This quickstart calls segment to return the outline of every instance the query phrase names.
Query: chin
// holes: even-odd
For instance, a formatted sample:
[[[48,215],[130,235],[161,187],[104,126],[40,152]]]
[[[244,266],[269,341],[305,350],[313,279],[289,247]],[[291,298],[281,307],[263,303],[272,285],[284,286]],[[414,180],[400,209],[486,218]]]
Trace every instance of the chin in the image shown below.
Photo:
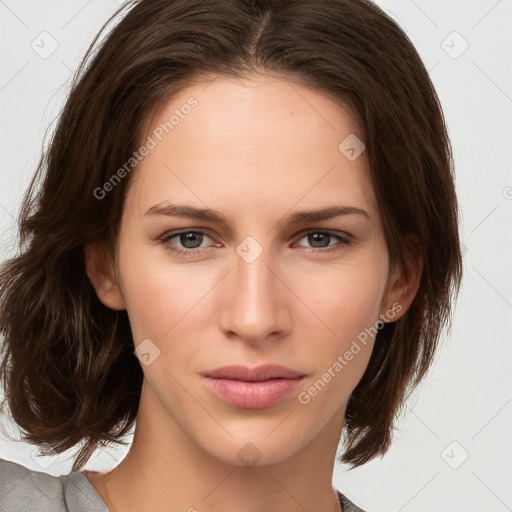
[[[272,432],[279,423],[274,423],[272,427],[263,429],[258,433],[251,429],[232,438],[227,434],[221,439],[210,437],[201,443],[203,450],[209,453],[215,458],[230,466],[241,467],[258,467],[277,464],[285,461],[301,450],[301,446],[298,442],[302,436],[287,435],[285,440],[277,431]]]

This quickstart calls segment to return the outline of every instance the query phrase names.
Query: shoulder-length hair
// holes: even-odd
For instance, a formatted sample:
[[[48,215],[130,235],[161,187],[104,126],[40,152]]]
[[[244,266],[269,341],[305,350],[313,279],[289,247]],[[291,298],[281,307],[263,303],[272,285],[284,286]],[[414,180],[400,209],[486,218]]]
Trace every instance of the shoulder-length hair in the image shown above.
[[[113,255],[130,174],[112,185],[107,198],[98,192],[135,153],[149,117],[174,94],[203,76],[243,77],[259,72],[322,91],[349,109],[362,131],[370,176],[382,218],[391,264],[406,267],[407,261],[421,257],[423,265],[419,290],[404,316],[380,328],[367,369],[350,397],[343,427],[345,450],[340,460],[355,467],[385,453],[390,447],[395,418],[409,395],[430,369],[443,328],[450,327],[453,304],[460,287],[462,269],[452,152],[439,99],[419,55],[402,29],[384,12],[368,0],[141,0],[128,2],[110,18],[90,46],[74,78],[72,88],[51,139],[25,195],[19,216],[19,251],[0,268],[0,331],[4,337],[0,371],[10,411],[28,443],[48,443],[59,453],[83,442],[72,469],[80,469],[101,443],[119,443],[137,419],[143,373],[135,353],[127,312],[109,309],[99,301],[85,271],[84,246],[91,242],[102,243]],[[99,37],[113,20],[117,22],[100,44]],[[416,252],[409,241],[418,241]]]

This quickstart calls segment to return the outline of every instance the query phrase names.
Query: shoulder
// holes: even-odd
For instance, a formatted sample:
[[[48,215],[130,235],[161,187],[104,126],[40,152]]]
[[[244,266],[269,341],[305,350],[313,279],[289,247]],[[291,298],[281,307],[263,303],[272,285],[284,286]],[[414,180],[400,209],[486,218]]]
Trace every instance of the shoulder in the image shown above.
[[[65,475],[55,476],[42,472],[31,470],[20,464],[0,458],[0,512],[7,512],[109,512],[107,507],[90,483],[85,474],[80,471],[75,471]]]
[[[65,505],[62,479],[42,472],[31,470],[22,465],[12,461],[0,459],[0,510],[7,512],[34,510],[42,511],[63,512],[67,511]]]
[[[343,512],[366,512],[351,501],[343,494],[338,490],[338,494],[340,502],[343,508]]]

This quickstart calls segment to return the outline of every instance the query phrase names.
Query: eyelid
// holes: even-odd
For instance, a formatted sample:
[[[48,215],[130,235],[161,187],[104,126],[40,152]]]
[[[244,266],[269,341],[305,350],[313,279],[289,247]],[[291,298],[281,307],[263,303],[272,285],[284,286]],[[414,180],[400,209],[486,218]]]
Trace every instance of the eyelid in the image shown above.
[[[345,239],[350,240],[354,239],[353,235],[345,231],[340,231],[332,229],[326,228],[316,228],[312,229],[307,229],[300,232],[296,235],[302,238],[307,235],[313,233],[327,233],[334,236],[339,236]]]

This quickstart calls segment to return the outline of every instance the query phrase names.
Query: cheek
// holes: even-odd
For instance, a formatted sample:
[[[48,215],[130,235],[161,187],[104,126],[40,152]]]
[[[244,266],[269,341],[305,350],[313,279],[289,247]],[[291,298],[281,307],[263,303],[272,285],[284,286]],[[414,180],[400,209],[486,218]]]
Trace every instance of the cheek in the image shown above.
[[[324,382],[337,382],[329,386],[333,391],[337,388],[353,389],[366,369],[372,350],[375,336],[377,332],[381,301],[385,286],[386,276],[386,268],[375,260],[364,265],[357,265],[327,269],[317,275],[312,286],[303,286],[299,292],[304,301],[316,315],[307,315],[308,321],[300,320],[304,336],[298,336],[307,339],[313,339],[315,343],[304,343],[302,350],[305,361],[316,361],[317,377]]]
[[[314,279],[309,279],[299,287],[295,288],[304,303],[316,316],[323,327],[324,339],[333,338],[341,341],[356,335],[369,324],[373,325],[378,319],[380,312],[380,306],[386,282],[386,268],[377,262],[368,260],[365,264],[349,265],[318,269]]]
[[[139,247],[131,245],[131,250],[125,250],[120,253],[119,265],[122,278],[122,286],[131,326],[136,344],[147,337],[159,345],[186,326],[187,334],[193,334],[192,330],[197,323],[193,321],[200,315],[207,301],[208,291],[214,286],[212,271],[192,264],[176,264],[171,263],[163,248],[150,247],[143,244]]]

